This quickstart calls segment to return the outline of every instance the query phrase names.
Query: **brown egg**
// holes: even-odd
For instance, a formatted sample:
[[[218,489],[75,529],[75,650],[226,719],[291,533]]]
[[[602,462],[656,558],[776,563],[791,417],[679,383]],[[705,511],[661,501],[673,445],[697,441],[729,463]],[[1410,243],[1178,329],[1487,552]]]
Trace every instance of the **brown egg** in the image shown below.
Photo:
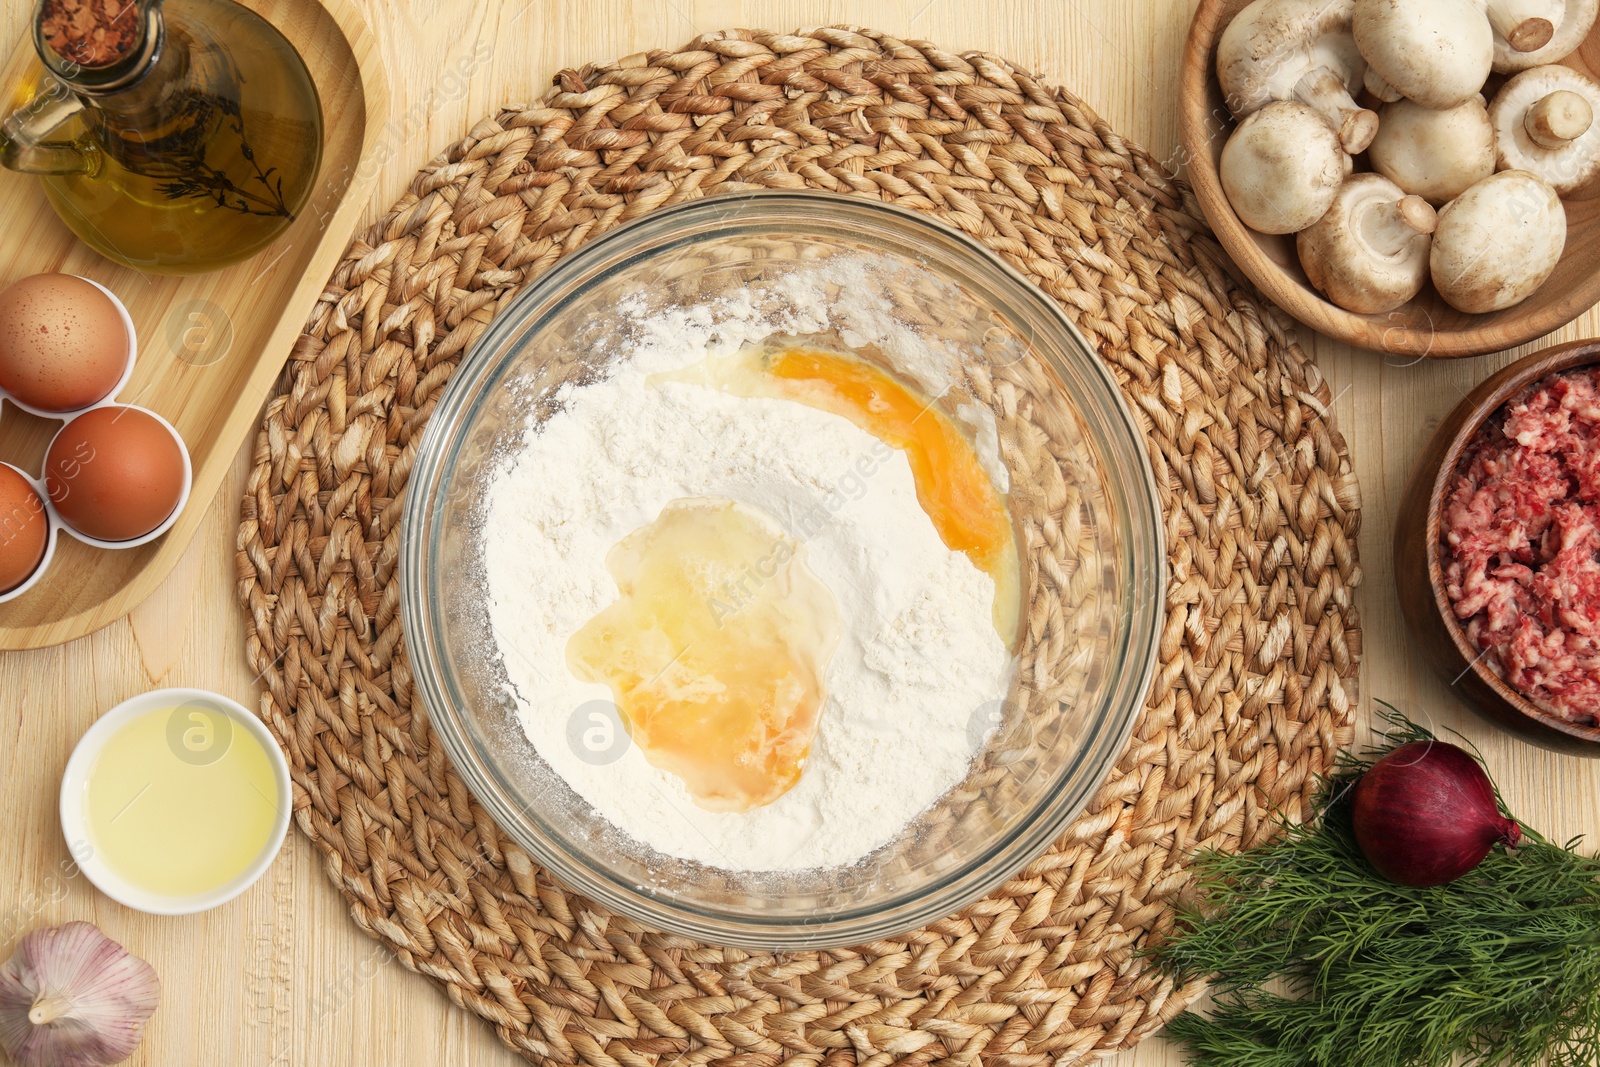
[[[37,568],[43,560],[48,542],[49,524],[43,500],[30,482],[14,468],[0,463],[0,594],[10,591],[23,583]]]
[[[46,489],[61,518],[74,529],[90,537],[108,541],[121,541],[140,537],[158,527],[176,509],[184,489],[184,448],[160,420],[138,408],[110,406],[90,410],[67,423],[51,443],[45,462]]]
[[[0,293],[0,386],[21,402],[44,411],[63,412],[84,407],[104,399],[117,386],[126,368],[132,341],[117,305],[100,288],[80,278],[61,274],[39,274],[17,281]]]

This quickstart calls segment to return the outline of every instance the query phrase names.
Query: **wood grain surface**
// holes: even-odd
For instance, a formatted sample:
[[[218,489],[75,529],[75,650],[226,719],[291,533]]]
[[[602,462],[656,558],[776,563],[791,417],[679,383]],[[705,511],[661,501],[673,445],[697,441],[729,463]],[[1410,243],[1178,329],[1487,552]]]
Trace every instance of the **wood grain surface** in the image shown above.
[[[59,776],[75,740],[100,712],[128,696],[158,685],[204,685],[252,705],[255,682],[244,666],[242,617],[234,603],[234,546],[245,457],[241,455],[171,576],[131,617],[67,646],[0,656],[6,745],[0,755],[0,822],[8,834],[0,869],[0,953],[31,927],[78,918],[93,920],[155,966],[163,981],[163,1002],[132,1065],[168,1067],[212,1064],[485,1067],[521,1063],[487,1030],[356,932],[345,916],[343,900],[295,833],[272,871],[254,890],[209,914],[183,918],[144,917],[112,903],[70,872],[55,813]],[[503,102],[534,99],[561,67],[685,42],[698,32],[732,26],[788,28],[831,23],[865,24],[957,51],[975,48],[998,52],[1080,93],[1120,131],[1165,159],[1178,159],[1177,88],[1180,56],[1191,4],[1182,0],[649,0],[360,0],[377,28],[395,96],[391,122],[369,164],[382,168],[368,218],[382,214],[421,163]],[[1390,523],[1412,462],[1435,424],[1471,387],[1516,354],[1414,365],[1301,334],[1333,386],[1336,414],[1356,462],[1364,497],[1362,614],[1367,648],[1361,695],[1388,699],[1422,721],[1459,729],[1483,749],[1512,809],[1551,837],[1600,833],[1600,763],[1538,750],[1473,719],[1408,649],[1393,583]],[[1177,1053],[1157,1040],[1113,1060],[1119,1067],[1177,1065]],[[0,35],[10,41],[22,33],[30,5],[17,0],[0,10]],[[1600,333],[1592,311],[1549,341]],[[0,248],[26,239],[0,230]]]

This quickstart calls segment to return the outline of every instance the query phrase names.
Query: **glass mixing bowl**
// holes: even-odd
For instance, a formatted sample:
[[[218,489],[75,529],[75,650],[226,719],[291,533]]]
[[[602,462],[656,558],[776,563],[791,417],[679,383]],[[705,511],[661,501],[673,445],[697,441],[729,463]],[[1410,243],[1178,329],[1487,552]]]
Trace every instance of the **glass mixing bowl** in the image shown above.
[[[718,944],[781,950],[863,943],[925,925],[985,895],[1043,851],[1082,809],[1124,749],[1153,673],[1166,582],[1162,522],[1144,440],[1109,371],[1051,300],[965,236],[918,214],[870,201],[818,193],[754,192],[700,200],[650,213],[567,256],[504,309],[460,364],[427,426],[405,496],[400,571],[403,630],[417,692],[458,773],[499,825],[559,881],[606,906],[651,927]],[[523,732],[488,616],[483,535],[488,487],[497,469],[559,404],[556,390],[602,379],[611,363],[626,358],[632,319],[682,306],[715,317],[730,294],[767,303],[792,299],[792,281],[846,260],[891,320],[883,337],[915,338],[914,344],[864,344],[834,286],[809,318],[824,325],[796,340],[855,352],[911,379],[949,386],[936,401],[952,418],[970,422],[974,402],[988,406],[1010,485],[1009,503],[1022,557],[1023,620],[1010,692],[972,713],[978,753],[967,777],[886,845],[851,866],[780,872],[738,872],[665,856],[622,833],[594,811],[544,760]]]

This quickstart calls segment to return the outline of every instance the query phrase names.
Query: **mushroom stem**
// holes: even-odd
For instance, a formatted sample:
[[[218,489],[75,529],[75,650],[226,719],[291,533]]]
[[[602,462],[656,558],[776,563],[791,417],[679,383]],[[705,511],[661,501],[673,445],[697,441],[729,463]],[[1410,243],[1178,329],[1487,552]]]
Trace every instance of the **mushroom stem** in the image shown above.
[[[1417,236],[1432,234],[1437,226],[1437,212],[1422,198],[1415,195],[1408,195],[1396,200],[1369,200],[1362,204],[1359,219],[1356,224],[1365,243],[1380,255],[1391,257],[1401,255]]]
[[[1568,90],[1556,90],[1541,98],[1528,108],[1524,118],[1524,127],[1531,140],[1540,147],[1551,150],[1559,149],[1586,133],[1592,125],[1594,116],[1592,107],[1582,95]]]
[[[1343,79],[1326,65],[1313,68],[1301,77],[1294,87],[1294,98],[1316,110],[1337,133],[1343,150],[1352,155],[1365,151],[1378,130],[1378,117],[1375,112],[1362,108],[1352,99]]]
[[[48,1025],[70,1013],[73,1005],[69,999],[58,994],[41,992],[34,1000],[28,1012],[28,1021],[35,1026]]]
[[[1372,68],[1368,67],[1363,77],[1365,90],[1379,100],[1386,103],[1392,103],[1402,99],[1403,94],[1389,83]]]
[[[1493,27],[1513,49],[1519,52],[1534,52],[1549,43],[1554,33],[1555,23],[1547,16],[1552,14],[1548,5],[1537,0],[1487,0],[1487,15]]]

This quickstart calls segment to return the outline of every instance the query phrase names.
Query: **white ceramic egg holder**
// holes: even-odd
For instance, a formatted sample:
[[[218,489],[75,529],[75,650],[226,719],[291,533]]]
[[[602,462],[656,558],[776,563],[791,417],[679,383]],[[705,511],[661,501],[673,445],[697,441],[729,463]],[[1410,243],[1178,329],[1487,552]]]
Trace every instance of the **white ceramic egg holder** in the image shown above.
[[[44,554],[32,572],[22,583],[0,594],[0,604],[19,597],[39,582],[50,567],[59,537],[64,533],[91,547],[113,551],[137,547],[155,540],[172,527],[188,503],[193,481],[192,462],[186,443],[170,422],[154,411],[135,405],[118,403],[116,398],[131,378],[137,355],[138,339],[131,317],[122,301],[112,292],[91,279],[81,278],[105,294],[117,309],[129,339],[129,347],[125,367],[119,380],[105,396],[89,405],[65,411],[47,411],[25,403],[1,388],[0,398],[29,413],[45,419],[60,420],[62,424],[46,449],[46,455],[73,420],[90,411],[109,406],[142,411],[164,426],[178,444],[183,466],[183,482],[179,498],[172,511],[162,523],[144,535],[127,540],[109,541],[91,537],[77,530],[61,517],[42,477],[37,478],[13,464],[0,461],[23,477],[33,488],[43,505],[48,527]]]

